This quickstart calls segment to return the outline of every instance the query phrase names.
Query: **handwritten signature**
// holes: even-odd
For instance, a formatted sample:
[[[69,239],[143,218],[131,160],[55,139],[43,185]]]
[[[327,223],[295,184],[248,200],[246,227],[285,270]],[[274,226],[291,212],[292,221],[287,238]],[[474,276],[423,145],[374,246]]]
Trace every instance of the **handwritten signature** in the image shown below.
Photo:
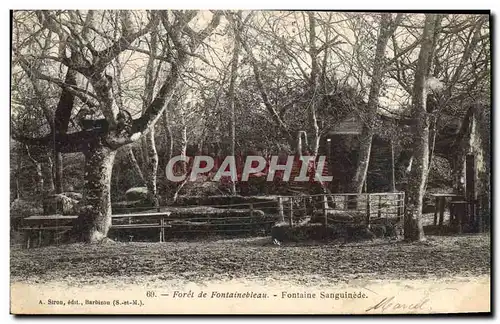
[[[366,309],[365,312],[368,312],[374,310],[381,310],[382,312],[394,310],[399,311],[404,310],[409,311],[413,311],[424,310],[426,305],[430,301],[428,297],[423,297],[420,301],[411,304],[405,303],[400,303],[395,300],[395,296],[390,297],[386,297],[376,304]],[[429,307],[426,309],[428,310],[431,308]]]

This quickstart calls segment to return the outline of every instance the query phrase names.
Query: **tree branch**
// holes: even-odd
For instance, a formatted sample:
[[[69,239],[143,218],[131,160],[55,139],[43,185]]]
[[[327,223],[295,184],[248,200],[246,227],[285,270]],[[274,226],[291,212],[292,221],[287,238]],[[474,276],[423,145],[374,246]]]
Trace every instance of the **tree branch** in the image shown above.
[[[95,64],[93,65],[92,72],[94,74],[103,72],[107,65],[114,59],[122,52],[128,48],[133,41],[149,32],[153,27],[157,25],[159,21],[157,15],[153,15],[153,18],[149,22],[146,27],[134,33],[132,32],[128,32],[124,34],[115,42],[110,46],[104,50],[97,52],[95,58]]]
[[[98,98],[94,94],[86,90],[80,88],[75,85],[77,84],[68,84],[56,78],[46,75],[42,73],[36,69],[32,69],[29,63],[26,59],[21,56],[17,57],[17,58],[23,70],[27,73],[29,77],[33,77],[38,79],[47,81],[57,85],[62,88],[70,92],[82,100],[86,104],[90,107],[95,107],[99,105],[91,100]]]

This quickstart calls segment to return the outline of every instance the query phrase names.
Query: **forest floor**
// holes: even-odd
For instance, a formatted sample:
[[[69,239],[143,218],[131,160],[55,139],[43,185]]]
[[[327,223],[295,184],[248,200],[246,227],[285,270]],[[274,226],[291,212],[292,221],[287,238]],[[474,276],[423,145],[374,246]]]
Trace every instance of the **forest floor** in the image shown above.
[[[265,279],[276,280],[286,279],[301,285],[313,285],[327,281],[331,283],[348,283],[353,280],[434,279],[453,277],[477,277],[490,275],[490,234],[459,234],[451,236],[427,236],[427,242],[410,243],[380,239],[371,241],[342,244],[327,244],[311,243],[274,245],[269,237],[230,239],[211,239],[192,241],[175,241],[163,243],[119,242],[100,245],[73,244],[26,249],[11,247],[11,282],[38,284],[50,282],[65,283],[72,286],[80,286],[116,283],[125,284],[159,283],[163,281],[194,282]]]

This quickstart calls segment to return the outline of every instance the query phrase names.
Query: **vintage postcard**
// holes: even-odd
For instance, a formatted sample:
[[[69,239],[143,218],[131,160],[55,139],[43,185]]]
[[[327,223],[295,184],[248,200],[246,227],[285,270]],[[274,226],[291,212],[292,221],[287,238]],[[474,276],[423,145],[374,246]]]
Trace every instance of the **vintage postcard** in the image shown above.
[[[12,10],[11,14],[10,165],[10,313],[19,314],[426,314],[491,313],[491,107],[491,17],[489,11],[450,12],[210,10]]]

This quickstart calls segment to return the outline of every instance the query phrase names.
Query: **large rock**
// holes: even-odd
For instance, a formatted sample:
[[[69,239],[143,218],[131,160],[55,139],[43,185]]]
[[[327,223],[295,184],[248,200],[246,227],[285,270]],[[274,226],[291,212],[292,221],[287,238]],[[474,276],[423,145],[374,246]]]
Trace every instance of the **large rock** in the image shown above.
[[[83,196],[82,194],[78,192],[68,191],[69,192],[64,192],[62,193],[63,195],[68,197],[79,201],[82,200]]]
[[[79,212],[79,201],[75,199],[69,197],[63,194],[55,194],[45,198],[43,201],[43,208],[44,214],[54,214],[73,215],[77,215]]]
[[[129,201],[134,201],[147,200],[148,198],[148,191],[147,187],[135,187],[128,189],[125,194],[126,200]]]

